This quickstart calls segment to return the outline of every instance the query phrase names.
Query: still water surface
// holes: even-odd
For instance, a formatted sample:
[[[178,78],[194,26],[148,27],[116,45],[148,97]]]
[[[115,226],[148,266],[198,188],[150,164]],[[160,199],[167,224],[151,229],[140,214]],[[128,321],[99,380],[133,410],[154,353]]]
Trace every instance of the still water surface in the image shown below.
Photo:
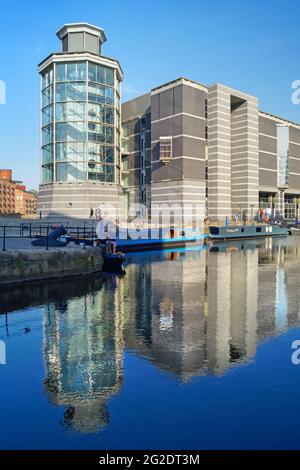
[[[105,275],[98,278],[54,282],[0,290],[0,339],[6,343],[7,364],[0,366],[1,433],[0,448],[81,449],[110,449],[157,448],[162,449],[299,448],[300,420],[300,367],[292,364],[292,342],[300,338],[300,241],[295,237],[235,243],[197,250],[128,255],[126,274],[122,276]]]

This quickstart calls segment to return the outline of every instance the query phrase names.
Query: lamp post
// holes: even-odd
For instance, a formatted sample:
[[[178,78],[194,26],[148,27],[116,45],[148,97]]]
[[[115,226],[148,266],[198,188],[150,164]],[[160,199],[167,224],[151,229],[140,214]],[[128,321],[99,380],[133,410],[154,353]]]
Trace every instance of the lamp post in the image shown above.
[[[251,225],[254,225],[254,217],[253,215],[255,204],[251,204],[250,206],[251,210]]]

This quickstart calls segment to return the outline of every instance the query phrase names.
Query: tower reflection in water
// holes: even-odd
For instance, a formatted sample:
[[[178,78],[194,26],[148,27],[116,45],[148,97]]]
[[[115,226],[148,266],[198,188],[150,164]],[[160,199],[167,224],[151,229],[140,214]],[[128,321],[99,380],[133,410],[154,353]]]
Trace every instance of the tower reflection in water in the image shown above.
[[[44,340],[43,344],[46,374],[45,385],[46,391],[51,402],[65,407],[64,424],[83,433],[97,432],[106,426],[109,422],[109,416],[106,403],[108,399],[119,391],[122,383],[123,340],[122,333],[122,319],[116,307],[117,297],[113,291],[108,288],[99,290],[71,300],[61,303],[50,304],[45,307],[44,320]]]
[[[299,323],[300,295],[298,286],[300,246],[296,239],[276,240],[269,239],[220,245],[200,251],[183,251],[132,256],[124,277],[115,286],[116,278],[107,279],[100,289],[91,291],[85,295],[62,303],[50,304],[45,307],[44,326],[44,347],[46,374],[45,387],[51,401],[65,407],[64,423],[81,432],[94,432],[106,426],[109,421],[107,406],[108,399],[120,391],[123,378],[122,361],[124,350],[142,356],[183,382],[205,374],[222,375],[231,367],[254,359],[259,342]]]

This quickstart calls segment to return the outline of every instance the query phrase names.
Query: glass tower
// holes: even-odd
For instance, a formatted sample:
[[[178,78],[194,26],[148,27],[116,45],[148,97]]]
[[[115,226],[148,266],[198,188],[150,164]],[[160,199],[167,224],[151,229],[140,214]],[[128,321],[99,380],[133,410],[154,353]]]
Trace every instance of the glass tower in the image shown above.
[[[41,79],[41,181],[43,186],[55,183],[88,182],[96,182],[120,184],[120,83],[123,77],[121,68],[116,60],[101,56],[101,47],[106,38],[104,30],[84,23],[65,25],[57,34],[62,42],[62,52],[53,54],[42,62],[39,67]]]

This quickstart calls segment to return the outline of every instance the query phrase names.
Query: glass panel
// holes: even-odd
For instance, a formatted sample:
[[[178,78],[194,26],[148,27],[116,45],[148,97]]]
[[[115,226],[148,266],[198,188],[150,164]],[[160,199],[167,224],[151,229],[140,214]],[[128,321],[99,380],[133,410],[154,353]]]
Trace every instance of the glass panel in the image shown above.
[[[58,83],[56,87],[56,102],[73,101],[85,101],[86,99],[86,88],[85,83],[79,82],[78,83],[74,82],[75,83]]]
[[[52,85],[44,90],[43,89],[42,96],[42,106],[43,108],[51,104],[52,104],[53,100],[53,87]]]
[[[126,171],[129,169],[129,159],[130,158],[126,157],[122,159],[123,170]]]
[[[122,127],[123,137],[128,137],[129,135],[129,124],[124,124]]]
[[[110,163],[110,164],[114,163],[114,149],[111,147],[106,147],[105,154],[105,159],[106,163]]]
[[[91,81],[96,81],[96,65],[91,63],[89,63],[88,68],[88,79]]]
[[[47,71],[43,73],[42,78],[42,89],[44,89],[48,87],[49,85],[53,83],[53,68],[47,70]]]
[[[113,144],[114,140],[114,129],[111,127],[106,127],[106,142],[112,144]]]
[[[56,181],[66,181],[67,179],[67,164],[65,163],[57,163],[56,166]]]
[[[56,64],[56,80],[59,81],[65,81],[66,79],[66,68],[65,64]]]
[[[42,144],[43,146],[53,142],[53,126],[51,125],[52,126],[48,126],[42,129]]]
[[[77,74],[78,80],[86,80],[86,63],[82,62],[77,64]]]
[[[106,68],[106,84],[109,85],[113,86],[114,84],[114,70],[110,68]]]
[[[68,143],[62,143],[56,144],[56,161],[65,161],[63,162],[69,161],[84,162],[85,160],[85,152],[86,144],[82,142],[72,142]]]
[[[105,67],[101,66],[102,65],[97,65],[97,82],[100,83],[105,84]]]
[[[98,162],[98,163],[103,162],[104,162],[104,148],[103,146],[98,144],[99,143],[89,143],[88,146],[88,158],[89,162],[91,160]]]
[[[56,120],[59,121],[83,121],[87,118],[85,113],[86,107],[85,103],[81,102],[69,102],[67,103],[58,103],[56,106]]]
[[[106,166],[106,175],[105,180],[108,182],[113,182],[114,180],[114,167],[112,166]]]
[[[53,161],[53,147],[52,145],[48,145],[42,148],[42,164],[48,164]]]
[[[53,164],[49,164],[42,167],[42,177],[43,183],[49,183],[53,182]]]
[[[43,109],[42,114],[42,126],[45,126],[53,122],[53,107],[52,105]]]
[[[69,181],[82,180],[86,180],[86,172],[85,167],[83,163],[77,163],[73,162],[71,163],[57,163],[56,166],[56,181]]]
[[[105,103],[105,87],[102,86],[98,86],[97,97],[97,102],[100,103]]]
[[[76,66],[76,64],[72,63],[68,63],[67,66],[67,80],[69,81],[73,81],[77,79]]]
[[[107,124],[113,124],[114,122],[114,112],[113,108],[109,107],[107,107],[106,110],[106,116],[105,120]]]
[[[56,140],[59,141],[80,141],[80,140],[84,141],[86,138],[86,126],[84,122],[70,122],[68,123],[57,123],[56,126]]]
[[[101,123],[105,121],[105,109],[103,105],[89,103],[88,106],[88,119],[91,121],[97,122],[101,122]]]
[[[114,89],[112,88],[107,87],[105,91],[105,96],[106,100],[105,100],[107,104],[113,104],[114,102]]]

